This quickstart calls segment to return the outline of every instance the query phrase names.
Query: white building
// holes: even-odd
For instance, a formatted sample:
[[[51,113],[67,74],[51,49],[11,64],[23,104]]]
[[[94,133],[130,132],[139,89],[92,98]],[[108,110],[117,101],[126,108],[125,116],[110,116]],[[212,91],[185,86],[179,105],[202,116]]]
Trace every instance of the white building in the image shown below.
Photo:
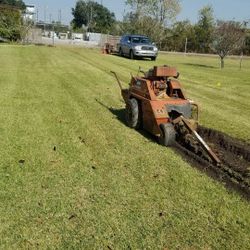
[[[23,15],[24,20],[27,21],[35,21],[35,18],[36,10],[34,5],[26,5],[26,7],[25,11]]]
[[[84,35],[81,33],[72,33],[72,40],[83,40],[84,39]]]

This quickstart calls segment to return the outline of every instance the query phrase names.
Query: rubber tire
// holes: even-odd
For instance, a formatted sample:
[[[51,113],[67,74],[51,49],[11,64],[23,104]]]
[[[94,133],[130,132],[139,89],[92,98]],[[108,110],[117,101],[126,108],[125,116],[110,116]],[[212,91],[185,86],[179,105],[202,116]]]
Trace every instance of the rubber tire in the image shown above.
[[[171,123],[167,123],[165,124],[160,124],[160,126],[161,132],[162,132],[160,137],[159,138],[159,143],[164,146],[172,146],[174,144],[176,136],[176,133],[174,127]]]
[[[151,61],[155,61],[156,59],[156,57],[151,57]]]
[[[123,53],[121,47],[119,49],[119,56],[123,57]]]
[[[129,58],[133,60],[134,58],[134,54],[132,49],[131,51],[130,49]]]
[[[139,129],[141,124],[141,114],[139,105],[138,101],[134,98],[132,98],[128,100],[126,104],[126,119],[127,125],[131,128]]]

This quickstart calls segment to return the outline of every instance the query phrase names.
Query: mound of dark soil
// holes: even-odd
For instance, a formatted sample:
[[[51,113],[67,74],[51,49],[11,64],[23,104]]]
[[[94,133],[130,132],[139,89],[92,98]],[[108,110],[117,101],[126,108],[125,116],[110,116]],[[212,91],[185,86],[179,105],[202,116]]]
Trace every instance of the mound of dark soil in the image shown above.
[[[216,179],[221,181],[226,184],[228,188],[238,191],[242,194],[247,198],[250,199],[250,145],[239,140],[231,137],[221,132],[212,129],[199,126],[198,131],[199,134],[206,142],[221,161],[222,164],[218,166],[212,165],[212,164],[201,159],[197,156],[190,152],[184,148],[179,148],[183,156],[187,157],[190,163],[196,167],[200,169],[205,170],[208,174]]]

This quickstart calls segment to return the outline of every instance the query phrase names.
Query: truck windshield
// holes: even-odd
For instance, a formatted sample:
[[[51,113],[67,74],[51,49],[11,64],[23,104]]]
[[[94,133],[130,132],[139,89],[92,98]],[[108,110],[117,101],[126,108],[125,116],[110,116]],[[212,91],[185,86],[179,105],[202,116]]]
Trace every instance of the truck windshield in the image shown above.
[[[136,43],[147,44],[151,44],[151,43],[149,39],[150,38],[144,37],[132,37],[132,43]]]

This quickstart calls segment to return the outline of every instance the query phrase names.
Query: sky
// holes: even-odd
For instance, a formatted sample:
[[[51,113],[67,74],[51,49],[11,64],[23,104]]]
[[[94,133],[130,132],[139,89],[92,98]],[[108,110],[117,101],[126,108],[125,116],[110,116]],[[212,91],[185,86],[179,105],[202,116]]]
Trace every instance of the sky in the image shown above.
[[[181,0],[181,11],[177,18],[178,21],[189,19],[193,23],[197,22],[198,18],[198,11],[203,7],[208,4],[212,6],[214,11],[214,15],[216,19],[225,20],[245,21],[246,20],[250,22],[250,0]],[[48,0],[23,0],[26,4],[30,4],[35,5],[38,11],[38,19],[42,21],[46,20],[47,22],[55,20],[55,21],[59,20],[59,16],[61,16],[61,21],[65,24],[69,24],[72,19],[71,10],[75,5],[76,0],[62,0],[58,1]],[[95,0],[99,3],[102,4],[106,7],[111,11],[115,13],[117,20],[122,20],[124,13],[129,10],[125,4],[125,0]]]

